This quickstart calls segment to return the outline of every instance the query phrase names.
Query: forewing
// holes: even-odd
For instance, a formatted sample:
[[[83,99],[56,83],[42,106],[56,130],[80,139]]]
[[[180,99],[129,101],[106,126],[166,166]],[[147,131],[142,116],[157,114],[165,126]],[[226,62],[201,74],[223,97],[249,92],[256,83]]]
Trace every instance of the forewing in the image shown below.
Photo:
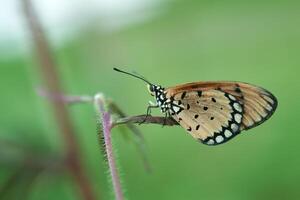
[[[173,115],[174,119],[178,121],[185,128],[191,133],[193,137],[200,139],[203,143],[213,145],[225,142],[232,138],[242,130],[253,128],[267,120],[274,112],[277,106],[277,100],[271,93],[264,89],[250,84],[238,82],[198,82],[196,83],[191,83],[169,88],[166,90],[168,98],[181,102],[183,107],[178,114]],[[197,119],[194,118],[197,113],[199,113]],[[213,97],[216,102],[212,101]],[[207,111],[203,109],[207,107]]]
[[[277,107],[277,100],[275,96],[271,93],[263,88],[244,83],[237,83],[232,85],[225,85],[220,89],[226,92],[231,94],[243,102],[244,106],[244,110],[242,123],[241,130],[246,130],[257,126],[261,124],[271,117],[275,111]]]

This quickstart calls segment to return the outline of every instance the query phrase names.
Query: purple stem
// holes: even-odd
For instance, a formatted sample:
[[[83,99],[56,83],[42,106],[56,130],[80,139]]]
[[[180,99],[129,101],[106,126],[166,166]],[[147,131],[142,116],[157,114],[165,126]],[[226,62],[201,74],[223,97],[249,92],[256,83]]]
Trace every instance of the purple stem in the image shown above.
[[[103,95],[99,94],[98,93],[95,97],[95,105],[98,112],[100,112],[100,115],[102,119],[103,133],[104,138],[106,155],[109,167],[110,173],[112,180],[115,197],[118,200],[123,200],[124,198],[121,186],[120,180],[117,169],[115,159],[113,153],[113,148],[112,144],[111,135],[112,124],[111,115],[107,112],[105,111],[104,104],[104,99]]]
[[[41,88],[37,88],[36,90],[38,95],[44,97],[45,97],[50,100],[57,101],[61,101],[65,103],[71,104],[80,103],[88,103],[93,102],[93,98],[92,96],[82,95],[78,96],[74,95],[65,95],[61,93],[56,93],[50,92],[45,89]]]
[[[95,200],[96,198],[92,188],[91,184],[85,171],[80,157],[80,146],[78,143],[76,135],[76,130],[72,123],[68,110],[65,105],[63,101],[52,101],[51,104],[55,119],[63,139],[65,149],[64,152],[66,154],[65,163],[77,184],[82,194],[82,197],[86,200]],[[39,63],[39,69],[46,86],[47,90],[52,93],[57,94],[61,94],[62,92],[60,80],[59,75],[56,69],[57,66],[54,55],[52,54],[50,46],[45,33],[37,15],[31,2],[31,0],[22,0],[23,5],[25,17],[28,23],[29,30],[31,31],[33,42],[35,46],[37,56]]]

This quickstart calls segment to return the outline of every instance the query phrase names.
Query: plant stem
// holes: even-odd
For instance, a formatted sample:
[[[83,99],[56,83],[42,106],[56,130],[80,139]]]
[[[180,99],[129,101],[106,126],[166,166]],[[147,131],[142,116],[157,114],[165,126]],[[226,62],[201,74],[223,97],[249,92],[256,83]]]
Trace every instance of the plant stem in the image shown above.
[[[95,196],[93,192],[89,181],[83,169],[80,159],[80,152],[78,143],[75,135],[75,131],[70,119],[69,114],[63,101],[51,101],[51,104],[54,115],[61,134],[63,138],[65,149],[66,159],[65,163],[70,172],[78,186],[85,200],[94,200]],[[54,57],[52,53],[44,32],[40,23],[37,17],[32,4],[30,0],[23,0],[23,5],[26,19],[27,19],[34,43],[37,56],[41,73],[45,82],[46,88],[51,94],[62,94],[59,77],[56,69],[56,65]]]
[[[140,133],[131,126],[131,124],[158,124],[168,126],[180,125],[171,117],[167,118],[159,116],[153,116],[149,115],[145,120],[146,115],[126,116],[120,109],[120,108],[111,101],[110,100],[106,100],[106,101],[109,105],[110,109],[110,113],[118,114],[121,117],[117,119],[112,123],[112,127],[123,124],[127,124],[129,129],[130,129],[136,134],[140,136],[138,137],[142,137],[141,133]],[[38,89],[37,91],[40,96],[46,97],[50,100],[57,101],[61,101],[67,104],[89,103],[93,102],[93,98],[92,96],[84,95],[65,95],[61,93],[54,94],[50,93],[45,90]]]
[[[118,119],[113,123],[113,126],[116,126],[122,124],[134,123],[143,124],[157,124],[169,126],[180,125],[172,118],[168,118],[156,116],[147,116],[147,118],[146,119],[146,115],[139,115],[137,116],[131,116]]]
[[[102,128],[104,138],[104,142],[105,146],[106,156],[108,163],[110,174],[112,180],[115,197],[118,200],[123,200],[124,198],[120,181],[114,155],[113,153],[113,149],[111,137],[111,127],[112,129],[111,117],[110,113],[106,112],[104,106],[104,98],[102,94],[99,94],[95,95],[95,106],[97,111],[100,115],[102,122],[103,130]]]
[[[48,100],[57,101],[61,101],[68,104],[85,103],[91,103],[93,102],[93,98],[92,96],[84,95],[77,96],[75,95],[66,95],[51,93],[46,90],[43,88],[39,88],[36,90],[38,95],[47,98]]]

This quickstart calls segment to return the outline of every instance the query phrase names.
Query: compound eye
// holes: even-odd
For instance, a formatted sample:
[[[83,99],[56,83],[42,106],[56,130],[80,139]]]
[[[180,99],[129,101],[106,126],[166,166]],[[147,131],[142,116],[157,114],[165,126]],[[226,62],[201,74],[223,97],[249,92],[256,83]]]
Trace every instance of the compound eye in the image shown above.
[[[150,91],[152,92],[156,91],[155,90],[154,86],[150,86]]]
[[[152,96],[155,96],[155,89],[153,85],[147,85],[148,89],[148,90]]]

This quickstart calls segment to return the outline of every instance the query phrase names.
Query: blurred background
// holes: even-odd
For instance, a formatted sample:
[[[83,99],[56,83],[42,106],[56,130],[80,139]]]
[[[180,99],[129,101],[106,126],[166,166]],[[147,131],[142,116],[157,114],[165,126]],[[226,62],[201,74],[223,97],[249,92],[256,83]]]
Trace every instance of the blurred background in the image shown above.
[[[151,173],[146,172],[135,146],[129,137],[123,137],[122,127],[113,129],[113,140],[125,195],[129,199],[204,199],[209,200],[258,199],[299,199],[300,193],[298,188],[300,181],[299,110],[300,36],[300,8],[299,1],[271,1],[265,0],[255,1],[155,0],[34,0],[33,4],[49,41],[63,87],[66,94],[93,95],[99,91],[111,98],[129,115],[145,114],[148,101],[152,99],[142,82],[116,73],[111,69],[116,66],[129,71],[135,71],[143,75],[153,82],[167,87],[182,83],[203,80],[234,80],[252,83],[268,89],[278,98],[279,104],[277,111],[271,119],[257,128],[247,131],[224,145],[210,147],[193,140],[181,127],[163,127],[156,125],[143,125],[139,127],[145,137],[149,159],[152,169]],[[82,199],[77,186],[67,172],[60,170],[60,158],[64,145],[47,100],[36,94],[36,88],[43,85],[29,27],[24,15],[22,1],[18,0],[5,0],[1,2],[0,17],[0,88],[1,93],[0,106],[0,199],[21,199],[40,200],[65,199]],[[98,199],[114,199],[107,169],[98,145],[96,130],[96,119],[93,105],[81,104],[68,107],[80,146],[81,161],[86,174]],[[158,110],[153,114],[161,114]]]

